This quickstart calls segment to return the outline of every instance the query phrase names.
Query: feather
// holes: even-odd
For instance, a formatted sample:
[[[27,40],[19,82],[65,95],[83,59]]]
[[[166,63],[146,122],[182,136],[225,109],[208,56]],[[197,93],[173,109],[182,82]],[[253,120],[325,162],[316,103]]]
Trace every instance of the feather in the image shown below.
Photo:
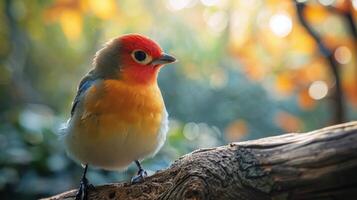
[[[89,72],[81,81],[78,88],[77,94],[72,104],[71,113],[71,117],[72,117],[78,104],[80,101],[81,97],[85,92],[86,91],[92,86],[96,79],[96,78],[93,74],[93,70]]]

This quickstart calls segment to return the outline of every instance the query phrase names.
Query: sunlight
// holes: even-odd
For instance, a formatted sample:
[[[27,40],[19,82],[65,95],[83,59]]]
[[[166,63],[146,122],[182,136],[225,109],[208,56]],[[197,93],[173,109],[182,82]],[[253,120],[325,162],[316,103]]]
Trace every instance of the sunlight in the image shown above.
[[[191,0],[168,0],[168,5],[166,6],[170,9],[169,10],[175,11],[183,9],[187,7],[188,7],[191,2]]]
[[[202,4],[204,4],[206,6],[214,6],[220,3],[220,0],[201,0]]]
[[[328,91],[328,87],[326,83],[327,82],[321,81],[315,81],[310,85],[309,89],[309,93],[310,97],[316,100],[319,100],[323,98],[327,95]]]
[[[354,9],[357,10],[357,0],[352,0],[352,4]]]
[[[331,6],[334,2],[335,4],[335,0],[318,0],[320,4],[321,4],[325,6]]]
[[[269,21],[269,26],[273,33],[279,37],[285,37],[291,32],[292,28],[292,22],[291,18],[287,14],[281,13],[280,13],[272,16]]]
[[[235,48],[240,48],[246,42],[249,37],[249,28],[248,30],[249,22],[249,16],[246,14],[248,13],[235,11],[231,14],[229,29],[230,27],[230,35],[232,38],[232,43]]]

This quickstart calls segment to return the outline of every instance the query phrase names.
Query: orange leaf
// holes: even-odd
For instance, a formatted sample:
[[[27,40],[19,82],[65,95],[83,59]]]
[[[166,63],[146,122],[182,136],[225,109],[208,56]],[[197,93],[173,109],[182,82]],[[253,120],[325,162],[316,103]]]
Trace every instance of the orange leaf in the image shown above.
[[[352,105],[356,107],[357,105],[357,80],[355,78],[351,78],[349,79],[345,79],[344,82],[343,87],[344,85],[344,90],[346,91],[346,95],[349,100],[351,101]]]
[[[289,113],[282,111],[278,113],[277,114],[275,120],[276,124],[278,124],[284,131],[289,132],[295,132],[301,129],[302,125],[302,123],[300,119],[293,115]]]
[[[324,22],[329,14],[325,7],[319,4],[309,4],[305,9],[303,14],[304,14],[307,20],[311,23],[319,23]]]
[[[351,0],[336,0],[335,4],[334,2],[334,7],[339,11],[345,13],[349,12],[352,7],[352,3]]]
[[[281,73],[276,76],[275,82],[275,86],[278,92],[279,92],[284,95],[288,95],[291,94],[294,88],[294,83],[293,83],[290,75],[287,71],[287,73]]]
[[[300,107],[306,110],[308,109],[312,109],[315,105],[315,101],[310,97],[307,89],[305,89],[301,91],[298,95],[298,103]]]
[[[232,142],[240,140],[243,136],[247,134],[248,130],[248,128],[245,121],[241,120],[235,120],[228,125],[225,130],[225,136],[227,140],[227,141]]]

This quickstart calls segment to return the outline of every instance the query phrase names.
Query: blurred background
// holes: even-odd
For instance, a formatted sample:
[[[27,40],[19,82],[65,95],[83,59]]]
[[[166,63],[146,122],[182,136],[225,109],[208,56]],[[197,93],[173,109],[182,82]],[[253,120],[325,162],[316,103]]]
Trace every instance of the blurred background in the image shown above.
[[[172,161],[194,149],[222,145],[229,143],[291,132],[303,132],[338,123],[357,119],[357,36],[355,22],[357,15],[357,0],[318,0],[314,1],[274,0],[161,0],[153,1],[121,0],[1,0],[0,6],[0,199],[33,199],[55,194],[78,186],[82,168],[68,158],[58,138],[58,130],[69,117],[71,104],[81,77],[90,69],[93,56],[105,41],[125,33],[139,33],[147,35],[160,43],[164,50],[176,56],[180,61],[161,70],[159,82],[170,116],[170,129],[165,147],[153,158],[142,163],[150,174],[169,165]],[[119,173],[90,169],[88,177],[93,184],[126,181],[137,171],[134,165],[126,171]]]

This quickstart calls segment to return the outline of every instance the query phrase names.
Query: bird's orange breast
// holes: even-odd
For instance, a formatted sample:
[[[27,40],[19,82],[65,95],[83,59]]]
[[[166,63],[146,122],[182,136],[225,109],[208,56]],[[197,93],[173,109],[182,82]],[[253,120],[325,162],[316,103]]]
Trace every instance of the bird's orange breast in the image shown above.
[[[140,135],[151,135],[154,137],[158,133],[163,117],[164,110],[165,108],[161,93],[156,83],[148,85],[132,85],[119,80],[105,80],[91,87],[87,93],[84,100],[84,112],[82,118],[82,123],[91,123],[87,125],[89,129],[97,129],[96,134],[129,134],[134,133],[141,137]]]

